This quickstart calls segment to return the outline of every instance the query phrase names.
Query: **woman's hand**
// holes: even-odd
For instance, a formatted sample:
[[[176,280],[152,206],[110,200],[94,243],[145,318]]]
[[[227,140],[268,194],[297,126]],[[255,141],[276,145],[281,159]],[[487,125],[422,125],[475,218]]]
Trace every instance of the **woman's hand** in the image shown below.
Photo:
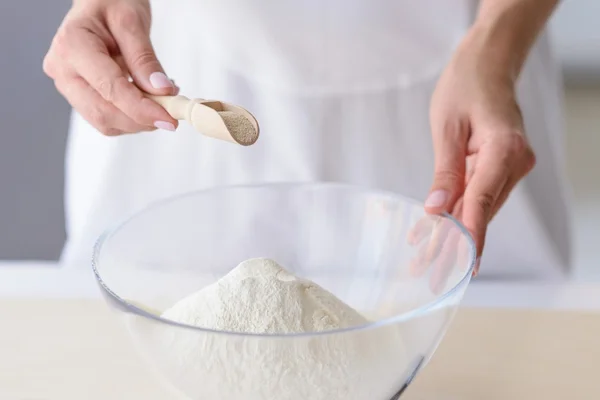
[[[525,135],[521,113],[515,97],[515,79],[511,70],[498,63],[483,39],[474,31],[465,38],[441,77],[432,99],[430,116],[435,154],[435,172],[433,184],[426,205],[426,212],[435,214],[445,211],[451,213],[461,220],[474,237],[479,257],[483,249],[488,224],[504,203],[515,186],[535,166],[535,157]]]
[[[44,60],[44,72],[53,79],[58,90],[81,115],[102,133],[109,136],[158,129],[174,130],[178,124],[161,106],[143,96],[142,91],[158,95],[171,95],[177,92],[175,85],[168,79],[156,57],[149,36],[151,21],[149,0],[75,0],[58,31]]]

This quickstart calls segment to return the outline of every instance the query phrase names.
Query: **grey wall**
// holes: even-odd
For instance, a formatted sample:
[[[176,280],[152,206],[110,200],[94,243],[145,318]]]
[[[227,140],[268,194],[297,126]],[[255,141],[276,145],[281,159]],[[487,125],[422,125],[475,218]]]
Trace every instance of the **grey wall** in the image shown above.
[[[2,0],[0,7],[0,259],[54,259],[58,257],[64,239],[62,194],[63,188],[63,162],[69,107],[55,92],[52,82],[44,76],[41,67],[43,56],[57,27],[72,1],[66,0],[26,0],[12,1]]]
[[[70,4],[71,0],[21,0],[15,1],[1,0],[0,9],[0,259],[55,259],[59,254],[64,238],[62,193],[63,189],[63,162],[69,107],[55,91],[53,85],[43,74],[41,68],[42,59],[56,29]],[[558,49],[571,78],[597,76],[600,69],[600,25],[596,23],[600,8],[599,0],[570,0],[563,3],[553,23],[556,33]]]

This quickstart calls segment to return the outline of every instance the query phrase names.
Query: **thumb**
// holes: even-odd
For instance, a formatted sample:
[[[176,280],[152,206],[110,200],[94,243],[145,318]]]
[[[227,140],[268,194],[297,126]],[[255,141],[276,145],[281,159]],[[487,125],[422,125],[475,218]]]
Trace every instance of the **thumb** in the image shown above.
[[[442,124],[436,128],[436,124],[432,124],[433,129],[432,133],[435,163],[434,170],[434,180],[425,204],[425,208],[428,213],[437,214],[444,212],[451,212],[456,202],[461,195],[464,189],[465,183],[467,143],[469,132],[468,123],[459,122],[451,124]]]
[[[156,55],[150,39],[149,31],[150,27],[150,16],[145,9],[137,11],[131,8],[124,8],[114,17],[115,21],[107,20],[108,25],[120,50],[124,63],[137,86],[145,92],[157,95],[169,95],[176,94],[176,87],[171,79],[165,73]]]

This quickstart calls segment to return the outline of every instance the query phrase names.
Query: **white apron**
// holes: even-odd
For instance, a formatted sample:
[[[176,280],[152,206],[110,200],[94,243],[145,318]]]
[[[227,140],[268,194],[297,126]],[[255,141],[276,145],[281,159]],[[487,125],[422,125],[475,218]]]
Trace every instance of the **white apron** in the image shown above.
[[[247,148],[203,137],[184,122],[176,133],[162,131],[114,138],[103,137],[77,114],[73,115],[67,154],[66,177],[67,242],[61,259],[67,265],[88,267],[93,243],[104,229],[156,200],[189,191],[221,185],[285,181],[338,181],[389,190],[419,199],[426,197],[433,175],[433,156],[428,117],[429,101],[439,75],[454,48],[473,20],[476,3],[470,0],[448,2],[440,0],[405,1],[321,0],[291,1],[192,0],[158,1],[153,2],[153,42],[165,69],[189,97],[215,98],[244,105],[256,115],[261,125],[261,137],[255,145]],[[491,226],[482,266],[482,277],[557,277],[566,269],[569,257],[569,236],[563,153],[561,89],[560,74],[550,52],[546,36],[542,36],[534,48],[519,82],[519,94],[529,136],[539,159],[538,167],[516,190]]]

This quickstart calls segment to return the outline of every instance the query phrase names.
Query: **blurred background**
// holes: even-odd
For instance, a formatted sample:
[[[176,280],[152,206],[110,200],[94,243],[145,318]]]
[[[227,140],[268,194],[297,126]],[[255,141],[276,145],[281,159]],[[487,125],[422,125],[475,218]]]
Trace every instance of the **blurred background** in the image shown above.
[[[42,59],[61,20],[71,3],[69,0],[21,0],[0,5],[0,105],[0,117],[2,121],[0,152],[0,260],[57,260],[64,240],[63,185],[64,154],[70,107],[56,92],[52,83],[42,72]],[[568,173],[573,187],[574,213],[574,259],[573,278],[577,280],[600,280],[600,264],[596,257],[599,243],[596,236],[600,222],[600,159],[597,155],[600,148],[600,25],[596,22],[600,11],[600,3],[596,0],[572,0],[563,2],[551,24],[556,49],[564,68],[566,89]]]

